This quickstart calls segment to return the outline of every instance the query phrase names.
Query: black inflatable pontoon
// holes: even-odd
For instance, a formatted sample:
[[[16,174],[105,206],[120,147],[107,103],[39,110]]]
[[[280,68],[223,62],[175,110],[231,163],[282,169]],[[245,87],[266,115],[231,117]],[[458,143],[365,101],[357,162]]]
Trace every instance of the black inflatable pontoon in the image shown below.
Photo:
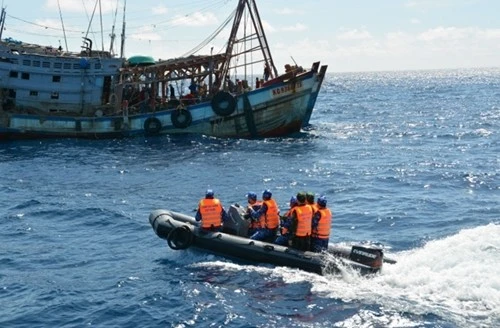
[[[166,240],[171,248],[177,250],[193,247],[214,253],[235,258],[241,260],[292,267],[320,274],[339,271],[339,262],[352,267],[364,274],[375,273],[381,270],[384,258],[382,249],[370,246],[358,245],[350,247],[339,247],[330,245],[327,254],[301,251],[295,249],[266,242],[252,240],[247,237],[248,222],[243,218],[244,208],[236,204],[231,206],[228,213],[230,220],[224,224],[224,232],[203,232],[198,228],[198,224],[193,217],[172,211],[159,209],[152,212],[149,217],[150,224],[159,237]]]

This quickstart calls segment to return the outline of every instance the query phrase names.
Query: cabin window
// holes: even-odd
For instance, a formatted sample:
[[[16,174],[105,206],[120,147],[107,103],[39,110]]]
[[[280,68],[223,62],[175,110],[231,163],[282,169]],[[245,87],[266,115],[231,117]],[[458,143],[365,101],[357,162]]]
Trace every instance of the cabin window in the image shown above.
[[[101,69],[102,68],[102,64],[100,63],[96,63],[95,65],[95,69]]]
[[[18,72],[16,71],[10,71],[9,77],[13,78],[17,78],[18,76]]]
[[[21,78],[27,80],[31,79],[30,78],[30,74],[25,72],[21,73]]]
[[[61,69],[62,67],[62,63],[58,62],[54,63],[54,68],[57,69]]]
[[[80,64],[79,63],[75,63],[74,65],[73,63],[73,69],[80,69]]]
[[[71,63],[64,63],[63,68],[66,69],[71,69]]]
[[[29,60],[23,60],[23,65],[26,66],[31,66],[31,61]]]
[[[40,63],[41,65],[40,61],[36,61],[38,60],[34,61],[32,62],[34,63],[32,63],[34,67],[40,67]]]
[[[57,75],[54,75],[52,81],[53,82],[60,82],[61,80],[61,76]]]
[[[59,99],[59,92],[52,92],[51,95],[51,99]]]
[[[38,96],[38,91],[30,91],[30,96]]]
[[[45,60],[42,64],[43,67],[46,68],[50,68],[50,62],[45,62]]]

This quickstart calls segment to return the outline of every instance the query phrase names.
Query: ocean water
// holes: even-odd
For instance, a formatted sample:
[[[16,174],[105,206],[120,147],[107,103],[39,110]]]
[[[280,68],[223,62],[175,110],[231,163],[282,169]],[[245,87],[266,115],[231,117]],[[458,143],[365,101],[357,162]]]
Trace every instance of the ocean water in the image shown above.
[[[59,140],[10,142],[0,143],[0,327],[499,327],[500,319],[500,189],[500,69],[328,74],[311,120],[312,126],[302,133],[286,138],[254,140],[219,139],[200,136],[172,136],[99,141]],[[340,274],[321,276],[290,268],[246,264],[191,249],[176,252],[155,235],[148,222],[148,214],[159,207],[190,214],[209,186],[226,205],[245,202],[245,193],[270,188],[284,211],[291,195],[303,190],[326,195],[334,215],[331,242],[341,244],[365,242],[379,243],[398,264],[386,264],[382,273],[368,279],[345,267]]]

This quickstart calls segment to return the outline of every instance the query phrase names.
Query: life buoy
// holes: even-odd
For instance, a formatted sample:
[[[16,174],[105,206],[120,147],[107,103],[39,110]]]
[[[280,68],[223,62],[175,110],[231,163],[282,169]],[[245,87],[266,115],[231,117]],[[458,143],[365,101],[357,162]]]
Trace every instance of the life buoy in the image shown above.
[[[192,117],[190,112],[187,110],[183,108],[179,108],[171,112],[171,120],[173,125],[177,128],[183,129],[186,128],[191,125],[192,121]]]
[[[219,91],[212,99],[211,104],[213,111],[218,115],[222,116],[226,116],[230,115],[235,111],[236,107],[236,100],[230,93],[223,91]]]
[[[183,226],[177,227],[170,231],[167,237],[167,242],[170,248],[174,250],[178,250],[187,249],[192,244],[193,240],[193,234],[191,230],[188,226],[184,225]]]
[[[151,136],[158,135],[162,127],[161,121],[158,118],[154,117],[150,117],[145,120],[144,125],[145,136]]]

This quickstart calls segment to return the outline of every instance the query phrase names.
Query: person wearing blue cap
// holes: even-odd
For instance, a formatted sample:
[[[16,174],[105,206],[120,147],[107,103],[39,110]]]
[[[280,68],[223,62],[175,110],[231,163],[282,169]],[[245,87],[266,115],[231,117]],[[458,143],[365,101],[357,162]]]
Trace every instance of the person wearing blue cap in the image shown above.
[[[281,217],[280,230],[280,234],[273,243],[284,246],[289,246],[291,234],[290,233],[290,229],[292,221],[291,219],[292,211],[295,206],[297,206],[297,200],[295,196],[292,196],[289,203],[290,207],[290,209],[286,212],[284,216]]]
[[[260,227],[250,238],[254,240],[269,241],[273,241],[275,238],[279,224],[279,209],[276,201],[272,198],[272,194],[270,190],[266,188],[262,195],[262,205],[260,209],[256,211],[250,209],[250,214],[254,219],[258,218],[260,222]]]
[[[248,232],[248,236],[252,236],[260,227],[260,222],[259,218],[254,218],[250,215],[252,211],[257,211],[261,208],[262,204],[262,202],[257,200],[257,194],[254,192],[248,192],[246,196],[247,198],[248,206],[244,218],[250,221],[249,223]]]
[[[332,218],[332,214],[329,208],[327,208],[327,201],[325,196],[320,196],[317,201],[318,210],[314,214],[312,220],[311,247],[311,251],[315,252],[319,252],[326,251],[328,247]]]
[[[211,188],[206,191],[205,197],[199,201],[198,208],[195,217],[196,221],[201,221],[201,229],[205,231],[222,231],[222,226],[224,221],[228,219],[228,215],[224,209],[219,199],[214,197],[214,192]]]

